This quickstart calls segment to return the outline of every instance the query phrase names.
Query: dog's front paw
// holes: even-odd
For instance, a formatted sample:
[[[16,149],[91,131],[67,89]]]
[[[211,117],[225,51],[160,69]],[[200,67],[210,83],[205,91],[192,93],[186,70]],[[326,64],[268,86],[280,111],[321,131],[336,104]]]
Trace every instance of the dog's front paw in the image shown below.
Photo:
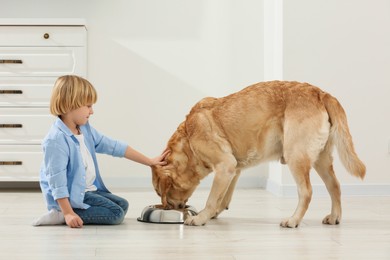
[[[341,220],[340,216],[336,215],[329,214],[331,215],[327,215],[323,220],[322,223],[325,224],[334,225],[338,225],[340,222],[340,218]]]
[[[205,225],[207,221],[207,219],[204,219],[199,215],[195,216],[189,216],[185,219],[184,224],[187,225],[194,226],[198,226]]]
[[[293,217],[289,217],[291,218],[284,219],[280,224],[281,227],[292,228],[297,228],[299,226],[300,222],[294,218]]]

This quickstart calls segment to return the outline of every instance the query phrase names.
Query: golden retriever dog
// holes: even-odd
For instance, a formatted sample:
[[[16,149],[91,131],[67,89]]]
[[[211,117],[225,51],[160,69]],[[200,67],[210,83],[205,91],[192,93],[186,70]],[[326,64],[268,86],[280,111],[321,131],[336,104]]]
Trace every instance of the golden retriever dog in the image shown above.
[[[332,151],[335,144],[342,163],[349,173],[363,179],[367,170],[355,152],[344,110],[336,98],[316,87],[306,83],[279,81],[271,81],[252,85],[236,93],[220,98],[205,97],[193,107],[183,123],[181,123],[167,144],[170,154],[166,157],[167,165],[152,167],[152,175],[153,185],[162,202],[162,206],[167,209],[184,208],[186,203],[202,179],[210,173],[215,172],[212,187],[204,209],[196,216],[190,216],[185,221],[185,225],[203,225],[212,218],[216,218],[224,209],[228,209],[236,183],[242,169],[272,160],[278,160],[289,167],[297,186],[299,201],[294,214],[280,222],[281,227],[298,227],[309,205],[312,195],[312,190],[309,173],[312,166],[323,180],[330,195],[332,204],[330,214],[323,219],[322,223],[333,225],[340,223],[342,213],[340,186],[333,169]]]

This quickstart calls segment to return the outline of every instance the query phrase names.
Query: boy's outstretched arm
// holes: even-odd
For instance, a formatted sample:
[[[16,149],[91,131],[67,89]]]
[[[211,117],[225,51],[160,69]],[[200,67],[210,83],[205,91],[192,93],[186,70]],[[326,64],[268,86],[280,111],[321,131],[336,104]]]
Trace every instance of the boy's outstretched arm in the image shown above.
[[[125,153],[124,157],[130,160],[149,166],[158,165],[164,165],[166,164],[165,157],[168,155],[169,151],[170,150],[165,150],[162,154],[154,158],[150,158],[146,156],[132,148],[133,147],[128,146]]]

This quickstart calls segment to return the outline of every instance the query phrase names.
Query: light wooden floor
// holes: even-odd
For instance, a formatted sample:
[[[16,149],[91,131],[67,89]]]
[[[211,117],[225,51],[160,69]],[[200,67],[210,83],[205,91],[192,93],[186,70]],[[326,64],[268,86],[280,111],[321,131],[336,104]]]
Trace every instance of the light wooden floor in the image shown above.
[[[157,224],[141,223],[136,220],[145,206],[159,203],[159,199],[152,190],[112,191],[129,200],[131,208],[123,224],[116,226],[86,226],[81,229],[71,229],[66,226],[34,227],[30,225],[31,221],[46,210],[40,192],[34,191],[23,192],[19,191],[0,191],[0,259],[111,259],[115,260],[122,259],[300,259],[390,259],[390,197],[343,197],[343,220],[339,226],[330,226],[321,224],[322,218],[329,213],[330,201],[327,197],[314,197],[302,224],[298,229],[279,228],[279,221],[293,213],[297,202],[297,198],[283,198],[277,197],[263,190],[241,190],[235,192],[230,209],[222,213],[218,219],[210,221],[206,226],[192,227],[175,224]],[[197,190],[188,203],[199,210],[203,207],[208,195],[208,190]]]

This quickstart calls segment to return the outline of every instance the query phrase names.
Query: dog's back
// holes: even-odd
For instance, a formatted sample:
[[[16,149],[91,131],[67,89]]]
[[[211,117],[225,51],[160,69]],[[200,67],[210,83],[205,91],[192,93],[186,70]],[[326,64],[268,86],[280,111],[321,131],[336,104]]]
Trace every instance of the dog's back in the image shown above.
[[[307,149],[295,143],[305,139],[310,135],[322,135],[314,138],[317,140],[321,139],[320,143],[304,145],[317,146],[316,153],[325,145],[329,132],[329,124],[325,106],[320,100],[325,93],[319,89],[310,85],[293,82],[283,82],[275,81],[255,84],[231,95],[219,99],[209,98],[204,99],[194,106],[186,120],[187,132],[191,135],[217,135],[229,141],[229,145],[238,162],[238,166],[244,168],[264,161],[275,160],[283,157],[288,161],[293,153],[298,149]]]

